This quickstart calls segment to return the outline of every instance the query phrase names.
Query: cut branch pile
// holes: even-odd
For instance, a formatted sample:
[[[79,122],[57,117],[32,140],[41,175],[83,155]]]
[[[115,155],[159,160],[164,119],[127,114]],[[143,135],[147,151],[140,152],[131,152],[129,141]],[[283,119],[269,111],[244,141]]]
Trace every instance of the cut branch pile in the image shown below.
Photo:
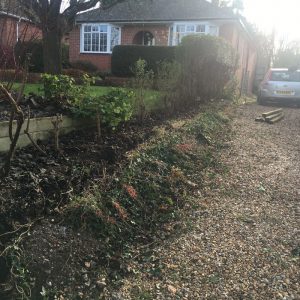
[[[260,122],[265,122],[271,124],[273,124],[280,121],[284,118],[283,110],[282,109],[278,109],[273,111],[267,112],[262,114],[262,116],[255,119],[255,121]]]

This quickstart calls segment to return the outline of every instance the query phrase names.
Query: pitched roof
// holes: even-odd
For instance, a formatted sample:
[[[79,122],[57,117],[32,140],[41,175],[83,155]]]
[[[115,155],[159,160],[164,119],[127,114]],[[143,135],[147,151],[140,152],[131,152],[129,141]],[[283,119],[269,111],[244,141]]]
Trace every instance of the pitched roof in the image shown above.
[[[27,18],[20,15],[17,15],[3,11],[0,10],[0,19],[1,17],[6,18],[11,18],[21,21],[29,22],[33,23],[33,21]]]
[[[126,0],[115,5],[105,10],[100,8],[95,9],[78,15],[76,19],[77,22],[131,22],[176,21],[212,19],[237,19],[237,16],[233,12],[228,9],[219,7],[204,0]]]

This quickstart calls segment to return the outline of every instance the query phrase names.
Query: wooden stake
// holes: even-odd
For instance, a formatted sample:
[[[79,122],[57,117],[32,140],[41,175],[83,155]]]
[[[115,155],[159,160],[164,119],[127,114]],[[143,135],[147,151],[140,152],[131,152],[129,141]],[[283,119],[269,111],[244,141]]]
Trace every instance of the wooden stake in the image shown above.
[[[24,131],[25,135],[26,134],[33,145],[34,147],[44,155],[46,156],[48,154],[43,150],[41,149],[39,145],[35,142],[31,135],[29,131],[30,121],[30,108],[28,105],[28,115],[27,126],[25,130]]]
[[[55,118],[51,121],[54,127],[54,134],[55,150],[57,152],[59,152],[59,138],[60,126],[63,121],[62,115],[57,114]]]

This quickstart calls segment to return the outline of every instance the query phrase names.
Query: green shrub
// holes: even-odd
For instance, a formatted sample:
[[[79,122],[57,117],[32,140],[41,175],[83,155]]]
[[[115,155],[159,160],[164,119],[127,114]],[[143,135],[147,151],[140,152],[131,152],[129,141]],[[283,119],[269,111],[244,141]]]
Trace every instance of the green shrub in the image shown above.
[[[224,88],[222,96],[222,98],[227,99],[225,100],[237,101],[240,95],[238,81],[235,77],[229,81]]]
[[[113,88],[107,95],[102,96],[103,100],[102,109],[101,108],[102,118],[103,122],[110,127],[114,128],[118,126],[120,123],[128,121],[132,117],[133,109],[132,102],[134,94],[132,93],[134,92],[119,88]]]
[[[87,75],[82,76],[82,85],[77,86],[74,78],[66,75],[57,75],[43,74],[41,78],[43,85],[43,91],[46,98],[51,101],[55,105],[64,108],[70,106],[70,105],[79,101],[83,98],[87,96],[88,88],[93,81],[93,79]]]
[[[96,119],[97,135],[98,139],[101,139],[101,123],[105,124],[109,128],[115,129],[120,123],[128,121],[132,117],[133,109],[132,102],[133,96],[133,92],[123,89],[117,88],[113,88],[108,94],[96,97],[83,97],[74,103],[73,110],[74,114],[81,117],[95,117]]]
[[[63,69],[62,74],[65,75],[72,77],[76,80],[77,79],[81,79],[86,73],[84,71],[77,69],[69,68],[67,69]]]
[[[225,86],[234,75],[237,64],[236,54],[230,44],[221,38],[209,36],[194,35],[184,37],[176,52],[176,57],[182,66],[182,74],[180,82],[180,90],[182,94],[182,99],[184,99],[190,103],[199,100],[202,102],[215,98],[221,97]]]
[[[135,89],[135,107],[140,122],[143,122],[146,114],[145,96],[146,90],[152,87],[153,85],[154,74],[152,70],[148,70],[147,66],[147,62],[144,60],[140,59],[133,65],[135,66],[131,69],[134,75],[134,79],[132,80],[132,84]]]
[[[150,46],[128,45],[123,45],[119,46],[115,46],[113,50],[112,57],[112,73],[117,76],[133,76],[132,69],[135,63],[140,59],[147,61],[147,66],[149,70],[157,71],[157,63],[164,61],[172,62],[175,58],[175,47],[161,46]]]
[[[180,78],[181,72],[181,65],[177,62],[163,62],[158,65],[156,80],[156,88],[161,92],[161,96],[164,104],[165,111],[173,114],[177,101],[178,103],[178,91],[177,89]]]

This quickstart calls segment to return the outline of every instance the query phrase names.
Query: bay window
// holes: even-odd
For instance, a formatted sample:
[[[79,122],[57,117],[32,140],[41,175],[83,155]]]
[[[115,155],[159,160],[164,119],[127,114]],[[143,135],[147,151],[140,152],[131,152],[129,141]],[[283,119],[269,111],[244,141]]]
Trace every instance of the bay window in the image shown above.
[[[108,24],[83,24],[81,30],[81,52],[86,53],[111,53],[114,47],[115,46],[120,44],[121,36],[121,31],[120,27]]]
[[[218,26],[206,24],[207,23],[175,23],[174,25],[170,27],[170,40],[169,45],[177,45],[181,43],[182,38],[188,35],[197,34],[208,34],[216,36],[218,36]]]

